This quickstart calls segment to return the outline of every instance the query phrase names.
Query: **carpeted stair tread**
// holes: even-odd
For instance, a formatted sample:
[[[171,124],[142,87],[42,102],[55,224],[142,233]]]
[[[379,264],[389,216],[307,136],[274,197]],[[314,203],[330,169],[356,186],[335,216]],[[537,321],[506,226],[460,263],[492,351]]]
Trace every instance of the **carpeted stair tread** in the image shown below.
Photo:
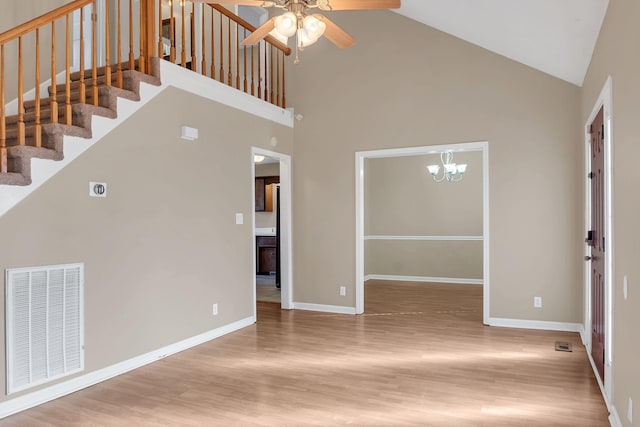
[[[87,104],[76,104],[72,106],[72,111],[80,106],[88,113],[109,118],[117,118],[117,113],[109,108]],[[36,112],[35,113],[35,107],[30,109],[25,113],[23,118],[25,125],[35,124]],[[51,116],[50,104],[48,106],[40,111],[40,123],[46,123],[50,122]],[[7,127],[16,125],[18,121],[18,115],[6,116],[6,123]],[[65,123],[65,108],[58,108],[58,123]],[[77,114],[73,114],[74,118]]]
[[[160,64],[158,58],[153,58],[151,71],[153,75],[149,75],[128,69],[128,62],[122,64],[122,88],[116,87],[117,77],[117,65],[112,66],[111,86],[106,86],[105,66],[97,70],[98,96],[98,105],[93,105],[93,82],[91,78],[91,70],[85,71],[85,103],[80,103],[80,72],[71,73],[70,98],[73,125],[65,125],[66,95],[66,84],[56,85],[56,98],[58,105],[58,123],[48,123],[51,118],[51,97],[45,96],[40,99],[41,147],[36,147],[35,100],[28,100],[23,102],[24,110],[25,137],[24,146],[18,143],[18,115],[6,117],[6,136],[8,173],[0,174],[0,185],[29,185],[31,181],[31,158],[58,160],[63,158],[63,141],[65,135],[91,139],[92,133],[91,125],[93,114],[109,118],[117,118],[117,99],[122,98],[134,101],[140,101],[140,82],[156,85],[160,85],[159,72]],[[51,86],[47,92],[51,93]]]

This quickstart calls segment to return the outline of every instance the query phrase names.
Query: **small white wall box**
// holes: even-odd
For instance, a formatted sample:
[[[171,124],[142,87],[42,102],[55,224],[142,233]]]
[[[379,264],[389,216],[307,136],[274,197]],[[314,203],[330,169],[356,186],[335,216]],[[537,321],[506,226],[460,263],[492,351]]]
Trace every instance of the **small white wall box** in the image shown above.
[[[186,140],[193,141],[197,139],[198,139],[198,129],[196,128],[191,127],[187,126],[181,126],[181,138]]]

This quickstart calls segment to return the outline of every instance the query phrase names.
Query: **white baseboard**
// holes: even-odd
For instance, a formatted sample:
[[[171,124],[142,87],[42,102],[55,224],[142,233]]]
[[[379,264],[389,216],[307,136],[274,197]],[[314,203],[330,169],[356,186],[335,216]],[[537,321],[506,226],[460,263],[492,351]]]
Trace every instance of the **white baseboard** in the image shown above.
[[[341,314],[356,315],[355,307],[338,306],[315,304],[295,302],[293,304],[293,309],[311,311],[325,312],[332,313]]]
[[[14,398],[4,402],[0,403],[0,419],[77,391],[151,363],[169,356],[251,325],[255,323],[255,317],[249,317],[224,326],[144,354],[57,384],[37,391]]]
[[[579,323],[567,323],[563,322],[541,321],[527,320],[517,319],[499,318],[489,317],[488,326],[528,329],[547,330],[556,331],[575,332],[583,334],[583,325]]]
[[[365,276],[365,281],[372,280],[406,281],[413,282],[447,283],[454,284],[464,284],[483,285],[483,279],[452,278],[440,277],[414,276],[390,275],[381,275],[371,274]]]
[[[614,406],[612,404],[609,409],[610,409],[609,421],[611,426],[612,427],[623,427],[623,425],[619,416]]]

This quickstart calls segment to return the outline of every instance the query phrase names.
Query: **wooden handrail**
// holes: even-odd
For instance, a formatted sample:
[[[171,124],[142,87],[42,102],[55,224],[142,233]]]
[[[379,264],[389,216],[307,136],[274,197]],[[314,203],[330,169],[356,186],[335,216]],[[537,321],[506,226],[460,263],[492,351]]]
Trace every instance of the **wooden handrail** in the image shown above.
[[[4,44],[12,40],[14,40],[27,34],[56,20],[65,16],[79,8],[83,7],[93,2],[93,0],[75,0],[40,16],[4,32],[0,34],[0,44]]]
[[[224,7],[218,4],[206,3],[211,7],[251,32],[254,32],[257,28],[251,24],[234,14]],[[291,48],[269,35],[263,40],[265,40],[276,48],[281,51],[288,57],[292,53]]]

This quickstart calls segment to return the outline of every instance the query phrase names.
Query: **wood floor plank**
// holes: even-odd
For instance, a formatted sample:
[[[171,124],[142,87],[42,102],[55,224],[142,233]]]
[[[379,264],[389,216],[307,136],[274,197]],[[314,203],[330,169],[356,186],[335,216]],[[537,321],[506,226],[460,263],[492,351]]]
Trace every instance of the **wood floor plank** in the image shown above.
[[[257,324],[57,400],[0,420],[1,427],[100,426],[338,426],[447,426],[536,427],[608,426],[608,413],[578,334],[487,327],[482,325],[482,286],[368,281],[366,287],[366,315],[354,316],[298,311],[280,311],[279,304],[259,303]],[[573,352],[555,352],[553,343],[559,339],[573,344]]]

